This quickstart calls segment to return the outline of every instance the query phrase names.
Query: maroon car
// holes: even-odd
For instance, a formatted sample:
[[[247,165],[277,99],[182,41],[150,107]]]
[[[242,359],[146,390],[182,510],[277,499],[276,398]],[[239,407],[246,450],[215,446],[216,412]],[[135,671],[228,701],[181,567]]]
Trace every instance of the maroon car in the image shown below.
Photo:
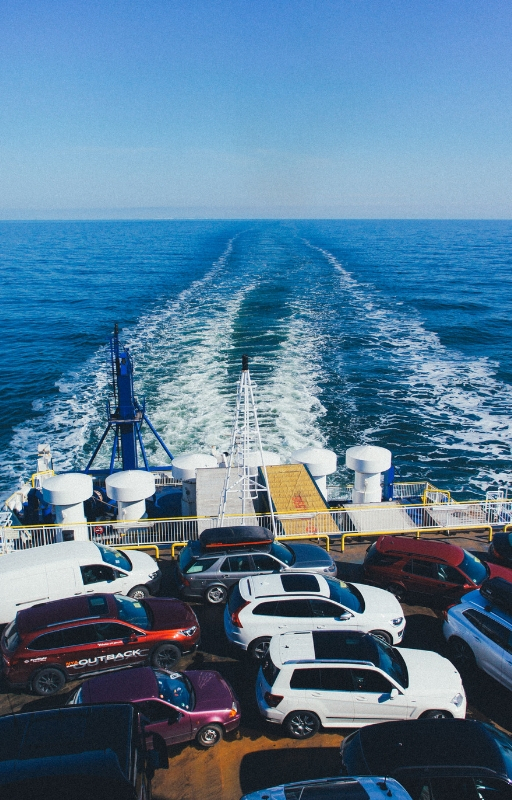
[[[194,740],[203,747],[211,747],[221,740],[224,733],[236,729],[240,722],[240,706],[230,686],[217,671],[202,671],[172,672],[145,667],[115,674],[104,674],[86,682],[68,699],[68,705],[131,702],[149,722],[145,726],[146,732],[159,734],[169,745]]]
[[[37,695],[51,695],[63,687],[66,681],[113,669],[151,664],[157,668],[172,669],[184,654],[194,651],[200,639],[199,623],[191,607],[180,600],[169,598],[149,598],[138,600],[119,594],[92,594],[44,603],[18,611],[15,620],[6,627],[1,638],[1,646],[3,674],[9,685],[30,686]]]
[[[453,544],[429,540],[418,540],[404,536],[383,535],[369,547],[363,565],[365,578],[368,582],[393,592],[399,599],[403,599],[407,593],[427,595],[429,600],[450,603],[458,601],[462,595],[478,588],[488,577],[501,577],[512,582],[512,570],[507,568],[485,563],[467,551]]]

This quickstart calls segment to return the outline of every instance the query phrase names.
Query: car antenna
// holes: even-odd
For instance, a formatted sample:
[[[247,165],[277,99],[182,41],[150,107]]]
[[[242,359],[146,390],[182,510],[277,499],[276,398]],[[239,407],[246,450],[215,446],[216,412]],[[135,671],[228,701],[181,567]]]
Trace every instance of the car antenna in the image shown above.
[[[387,795],[388,797],[392,797],[392,792],[389,788],[387,784],[387,776],[384,776],[384,779],[377,784],[382,791],[386,791],[387,789]]]

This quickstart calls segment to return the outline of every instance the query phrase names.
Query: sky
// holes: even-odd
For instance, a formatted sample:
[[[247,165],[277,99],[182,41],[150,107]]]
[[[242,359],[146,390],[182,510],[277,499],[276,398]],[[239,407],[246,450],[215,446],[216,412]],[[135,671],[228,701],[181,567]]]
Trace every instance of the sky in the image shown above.
[[[512,218],[512,3],[508,0],[107,0],[0,0],[0,218]]]

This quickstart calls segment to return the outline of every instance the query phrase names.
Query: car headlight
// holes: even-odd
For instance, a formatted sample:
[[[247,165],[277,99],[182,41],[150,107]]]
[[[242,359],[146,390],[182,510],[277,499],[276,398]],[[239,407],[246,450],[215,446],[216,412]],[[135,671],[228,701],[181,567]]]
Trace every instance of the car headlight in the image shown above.
[[[191,637],[197,630],[197,626],[192,626],[191,628],[183,630],[180,631],[180,633],[187,637]]]
[[[461,706],[464,700],[464,696],[460,693],[458,693],[452,698],[451,703],[454,705],[458,708]]]
[[[160,570],[158,570],[153,573],[150,574],[149,577],[151,580],[154,579],[159,576],[160,572]]]
[[[391,624],[396,627],[400,626],[403,623],[404,619],[403,617],[399,617],[391,620]]]

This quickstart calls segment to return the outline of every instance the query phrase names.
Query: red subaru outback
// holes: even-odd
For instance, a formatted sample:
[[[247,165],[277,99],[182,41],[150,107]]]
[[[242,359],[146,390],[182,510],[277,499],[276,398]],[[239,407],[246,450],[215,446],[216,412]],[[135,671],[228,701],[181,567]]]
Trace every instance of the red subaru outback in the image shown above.
[[[194,650],[199,642],[200,632],[198,620],[189,605],[177,599],[153,598],[137,600],[118,594],[93,594],[86,597],[76,597],[40,604],[18,612],[15,620],[6,627],[2,635],[1,644],[4,677],[11,686],[29,686],[37,695],[51,695],[58,691],[67,681],[122,667],[139,666],[150,663],[157,668],[171,669],[178,663],[183,654]]]

